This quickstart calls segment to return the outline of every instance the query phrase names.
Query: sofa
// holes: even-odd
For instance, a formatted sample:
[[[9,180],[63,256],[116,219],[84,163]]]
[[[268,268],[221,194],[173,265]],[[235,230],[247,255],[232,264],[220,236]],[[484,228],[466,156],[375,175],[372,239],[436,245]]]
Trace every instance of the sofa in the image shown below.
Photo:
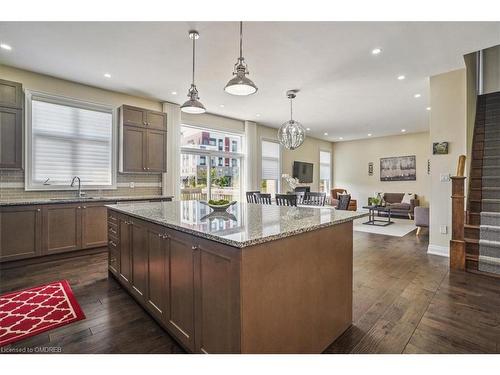
[[[401,215],[408,216],[411,220],[414,215],[414,211],[415,207],[419,206],[419,201],[415,193],[415,199],[410,200],[410,203],[401,203],[405,193],[384,193],[383,198],[385,206],[391,208],[391,215]]]
[[[339,194],[348,194],[346,189],[340,188],[334,188],[336,189],[331,189],[331,191],[330,202],[331,206],[337,207],[339,202],[338,197]],[[348,209],[350,211],[357,211],[357,202],[356,200],[351,198]]]

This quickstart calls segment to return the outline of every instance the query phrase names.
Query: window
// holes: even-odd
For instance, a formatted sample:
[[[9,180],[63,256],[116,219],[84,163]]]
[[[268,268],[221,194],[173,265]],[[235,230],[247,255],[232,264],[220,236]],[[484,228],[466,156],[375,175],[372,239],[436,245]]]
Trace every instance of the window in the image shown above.
[[[320,151],[320,191],[323,192],[329,193],[331,188],[331,152],[327,151]]]
[[[280,148],[279,143],[271,141],[262,141],[262,166],[261,187],[261,191],[266,193],[270,193],[274,197],[275,194],[279,192],[280,172]]]
[[[181,130],[181,200],[207,200],[212,199],[241,200],[241,171],[243,154],[241,153],[242,137],[243,136],[182,125]]]
[[[27,143],[27,165],[26,190],[69,190],[71,181],[74,176],[79,176],[83,189],[110,189],[116,187],[115,174],[115,152],[113,132],[114,114],[112,108],[44,94],[27,91]]]

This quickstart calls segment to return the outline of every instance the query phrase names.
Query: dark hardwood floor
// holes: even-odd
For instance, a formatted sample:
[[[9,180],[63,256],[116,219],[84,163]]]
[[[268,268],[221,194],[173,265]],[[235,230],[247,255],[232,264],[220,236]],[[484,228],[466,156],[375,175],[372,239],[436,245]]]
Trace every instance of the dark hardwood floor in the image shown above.
[[[463,272],[448,272],[448,259],[426,254],[428,238],[424,235],[418,239],[413,232],[402,238],[354,232],[354,324],[324,352],[329,353],[500,353],[500,280]],[[61,279],[68,279],[86,315],[86,319],[36,336],[6,347],[5,349],[31,347],[60,347],[63,353],[184,353],[183,349],[164,331],[149,316],[106,272],[107,253],[103,253],[0,271],[0,294]]]

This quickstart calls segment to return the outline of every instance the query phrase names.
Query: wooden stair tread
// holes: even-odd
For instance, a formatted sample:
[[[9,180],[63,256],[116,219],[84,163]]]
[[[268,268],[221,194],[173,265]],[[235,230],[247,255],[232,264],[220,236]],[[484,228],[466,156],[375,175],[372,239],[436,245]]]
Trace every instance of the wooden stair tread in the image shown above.
[[[479,256],[474,254],[468,254],[470,253],[466,254],[466,259],[468,260],[477,261],[479,260]]]
[[[479,244],[479,239],[465,238],[464,239],[464,240],[466,243]]]
[[[464,224],[464,228],[474,229],[478,229],[481,227],[478,225]]]

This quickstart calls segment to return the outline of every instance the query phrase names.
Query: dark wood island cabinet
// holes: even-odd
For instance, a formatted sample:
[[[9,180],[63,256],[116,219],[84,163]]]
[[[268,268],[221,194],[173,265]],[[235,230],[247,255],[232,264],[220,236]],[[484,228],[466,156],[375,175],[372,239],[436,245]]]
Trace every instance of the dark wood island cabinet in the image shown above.
[[[194,353],[320,353],[352,323],[352,219],[365,215],[353,212],[336,212],[330,209],[298,208],[245,204],[233,206],[232,216],[211,216],[208,208],[195,201],[182,201],[108,206],[108,227],[119,232],[109,242],[109,272],[151,315],[164,328],[187,350]],[[276,216],[281,226],[267,220]]]

